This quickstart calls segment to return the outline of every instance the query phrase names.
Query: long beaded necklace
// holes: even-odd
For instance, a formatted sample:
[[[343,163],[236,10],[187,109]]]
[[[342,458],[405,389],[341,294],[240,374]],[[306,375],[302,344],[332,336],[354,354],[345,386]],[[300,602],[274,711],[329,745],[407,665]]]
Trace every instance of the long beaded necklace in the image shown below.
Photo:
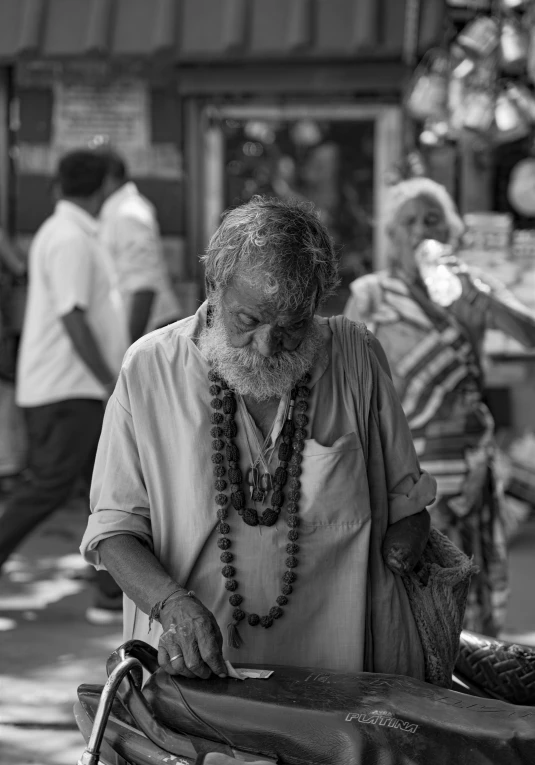
[[[212,413],[211,418],[211,429],[216,496],[219,539],[217,543],[221,551],[220,560],[224,565],[221,572],[225,580],[225,588],[230,592],[229,603],[233,608],[232,619],[227,628],[227,637],[230,647],[239,648],[243,641],[238,631],[238,624],[247,617],[248,625],[270,628],[275,620],[282,617],[297,576],[294,570],[298,564],[298,504],[300,497],[300,482],[302,455],[306,433],[308,403],[310,375],[305,375],[291,391],[289,409],[282,431],[282,439],[278,451],[279,465],[274,473],[271,505],[260,514],[255,509],[246,507],[245,494],[242,487],[243,477],[239,462],[240,458],[238,447],[234,442],[237,432],[235,417],[237,406],[235,394],[214,370],[210,370],[209,375]],[[241,607],[244,597],[236,591],[239,587],[233,562],[235,555],[230,551],[229,498],[225,491],[230,484],[230,504],[248,526],[273,526],[278,520],[284,501],[283,487],[288,484],[287,520],[288,534],[286,569],[282,577],[281,593],[276,600],[277,605],[271,608],[268,614],[262,615],[252,612],[246,613]],[[228,468],[224,466],[225,456]]]

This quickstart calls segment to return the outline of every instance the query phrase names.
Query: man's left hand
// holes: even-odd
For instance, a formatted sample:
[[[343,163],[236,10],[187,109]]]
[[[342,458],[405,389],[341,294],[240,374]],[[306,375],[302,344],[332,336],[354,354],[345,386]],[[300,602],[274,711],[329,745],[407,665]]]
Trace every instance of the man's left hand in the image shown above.
[[[382,552],[386,565],[395,573],[399,575],[406,575],[413,570],[421,556],[428,540],[430,527],[430,515],[425,509],[419,513],[405,517],[388,527],[383,544]]]

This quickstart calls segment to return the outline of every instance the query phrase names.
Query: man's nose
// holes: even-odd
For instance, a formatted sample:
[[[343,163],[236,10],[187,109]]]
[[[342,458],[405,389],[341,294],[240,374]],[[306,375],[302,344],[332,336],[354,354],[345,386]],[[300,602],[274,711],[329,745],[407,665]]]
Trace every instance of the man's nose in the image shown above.
[[[280,340],[275,330],[268,325],[258,328],[254,338],[254,346],[256,351],[265,357],[271,357],[280,349]]]

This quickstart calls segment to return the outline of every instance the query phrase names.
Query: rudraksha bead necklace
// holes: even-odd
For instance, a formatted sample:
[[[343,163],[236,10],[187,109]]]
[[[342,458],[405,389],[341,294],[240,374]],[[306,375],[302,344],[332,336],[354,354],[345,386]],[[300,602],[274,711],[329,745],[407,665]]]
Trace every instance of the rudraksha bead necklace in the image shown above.
[[[240,458],[239,451],[234,441],[237,431],[235,416],[237,405],[235,394],[214,370],[210,370],[209,375],[212,412],[211,419],[211,429],[216,497],[219,538],[217,544],[221,551],[220,559],[224,565],[221,572],[226,581],[225,586],[230,593],[229,602],[233,608],[232,619],[227,628],[227,637],[230,647],[239,648],[243,641],[238,631],[238,624],[246,618],[251,626],[261,625],[265,628],[272,627],[274,620],[282,616],[297,577],[294,570],[298,564],[298,505],[300,497],[300,481],[302,456],[308,421],[307,415],[310,375],[306,374],[291,392],[289,409],[282,431],[282,439],[278,451],[279,464],[273,477],[273,491],[270,506],[260,514],[253,508],[246,508],[245,492],[242,487],[243,477],[239,462]],[[233,563],[235,555],[230,551],[229,496],[225,492],[230,484],[230,504],[248,526],[271,526],[276,523],[281,512],[284,501],[283,489],[287,483],[288,487],[287,517],[288,535],[286,570],[283,575],[281,593],[276,600],[277,605],[271,608],[268,614],[261,616],[252,612],[246,613],[241,607],[244,597],[235,591],[239,588]]]

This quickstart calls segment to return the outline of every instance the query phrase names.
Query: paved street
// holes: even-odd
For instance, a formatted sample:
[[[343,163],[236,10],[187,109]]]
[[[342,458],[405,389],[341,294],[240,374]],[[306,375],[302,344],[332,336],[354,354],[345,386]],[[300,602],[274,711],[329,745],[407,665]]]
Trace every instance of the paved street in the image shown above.
[[[86,520],[83,501],[77,500],[43,525],[24,545],[9,565],[8,573],[0,581],[0,762],[4,765],[74,765],[83,749],[82,738],[73,725],[72,708],[78,685],[83,682],[103,682],[106,656],[121,642],[121,634],[118,628],[89,626],[84,619],[85,610],[90,602],[90,587],[84,578],[85,570],[76,549]],[[535,578],[535,522],[531,521],[518,536],[511,548],[511,574],[512,592],[507,623],[507,635],[523,642],[535,644],[535,602],[532,584]]]
[[[85,621],[84,614],[91,601],[91,586],[82,578],[86,573],[77,548],[85,522],[84,502],[78,500],[71,503],[70,509],[59,512],[36,532],[9,563],[8,574],[0,580],[0,750],[0,762],[15,765],[73,765],[83,750],[83,740],[74,725],[72,711],[77,686],[83,682],[103,682],[105,678],[104,664],[108,654],[122,641],[120,627],[93,627]]]

